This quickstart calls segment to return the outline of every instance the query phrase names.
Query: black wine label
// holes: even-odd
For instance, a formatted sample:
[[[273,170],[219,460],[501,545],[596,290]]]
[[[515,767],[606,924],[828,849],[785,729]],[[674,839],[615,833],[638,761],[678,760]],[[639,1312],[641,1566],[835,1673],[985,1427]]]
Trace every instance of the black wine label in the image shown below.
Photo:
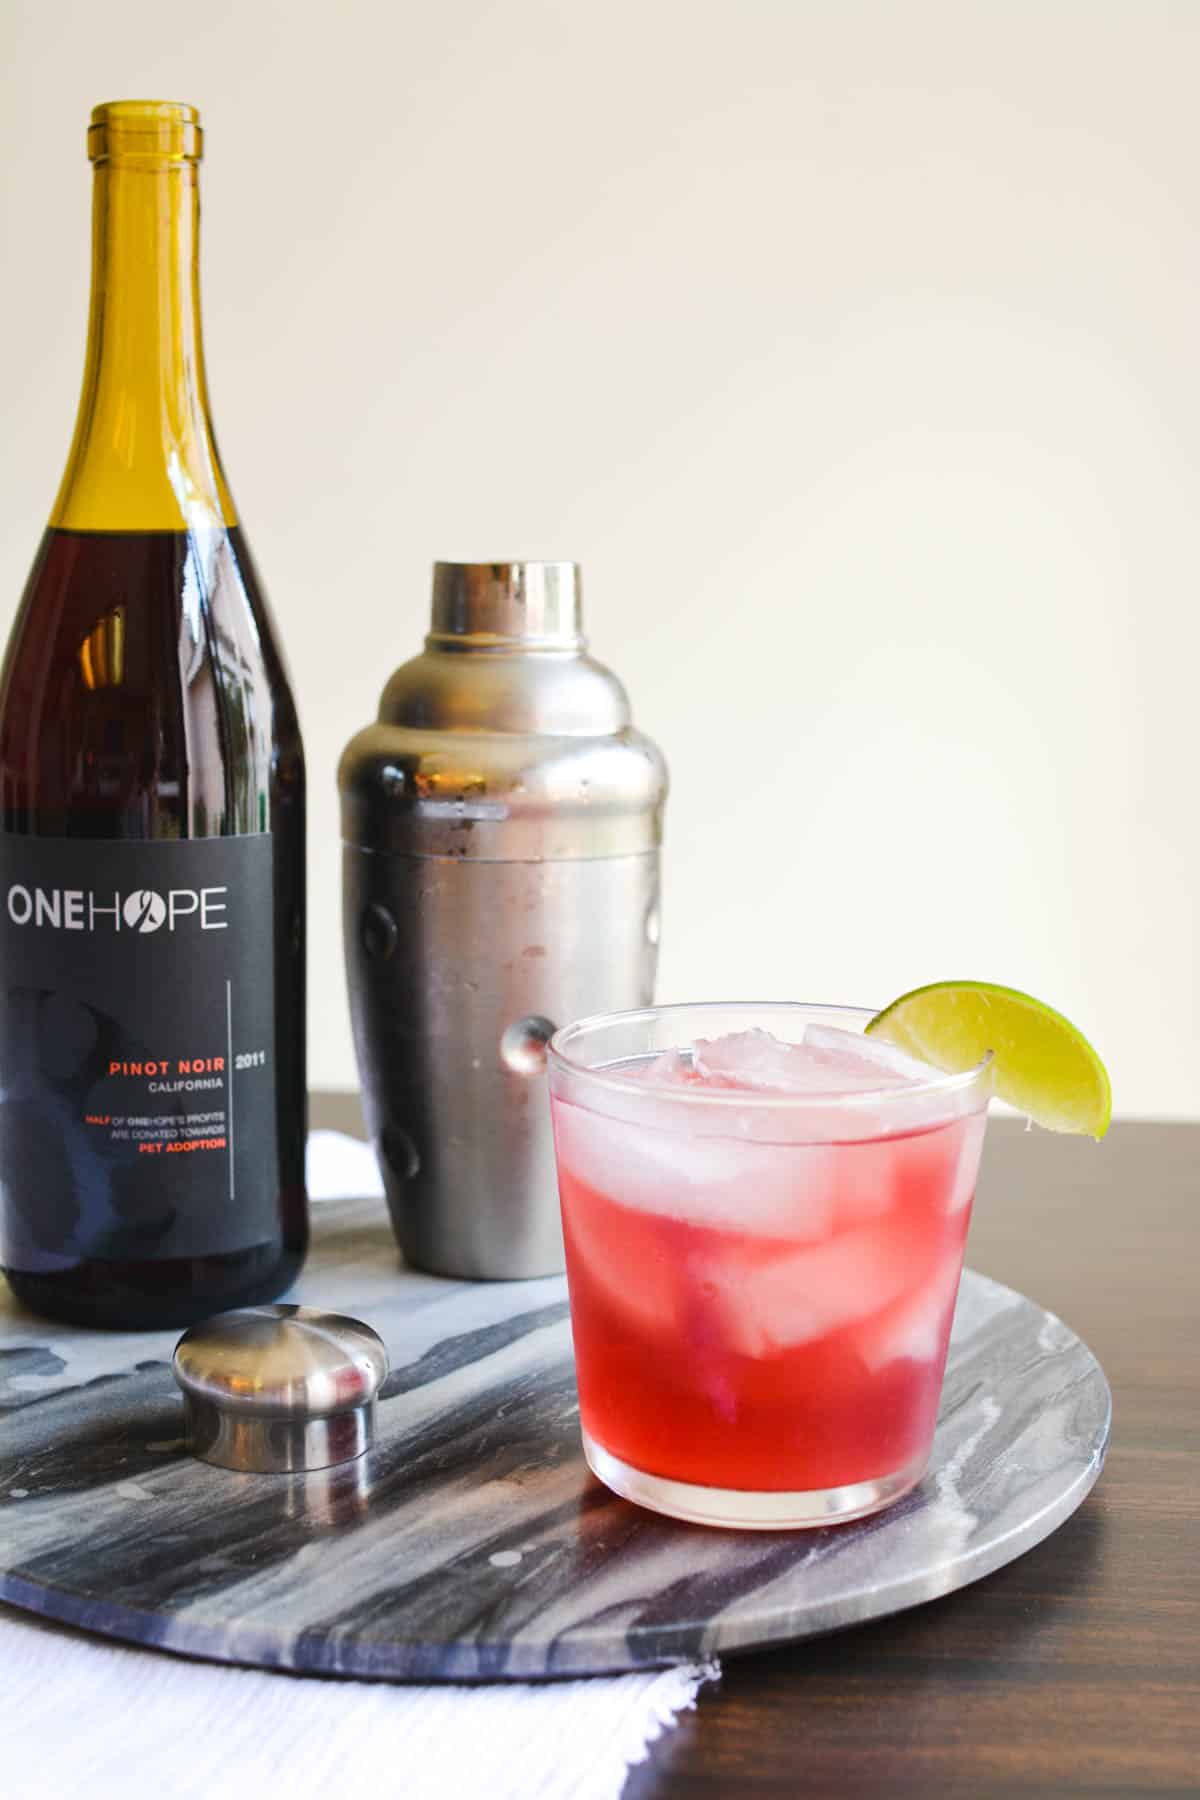
[[[52,1272],[87,1258],[127,1261],[205,1256],[242,1250],[277,1237],[279,1181],[275,1085],[272,839],[267,835],[174,841],[110,842],[0,836],[0,1264],[24,1272]]]

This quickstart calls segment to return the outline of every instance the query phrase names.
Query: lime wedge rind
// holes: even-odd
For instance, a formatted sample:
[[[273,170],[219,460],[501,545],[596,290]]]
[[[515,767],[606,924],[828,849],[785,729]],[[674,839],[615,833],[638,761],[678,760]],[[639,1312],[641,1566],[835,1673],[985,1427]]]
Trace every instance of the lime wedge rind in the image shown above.
[[[1103,1137],[1111,1120],[1111,1083],[1101,1058],[1083,1034],[1064,1016],[1029,994],[1002,985],[971,981],[931,983],[902,996],[871,1019],[866,1031],[905,1049],[940,1069],[954,1073],[975,1067],[987,1052],[992,1051],[994,1090],[998,1096],[1050,1130]]]

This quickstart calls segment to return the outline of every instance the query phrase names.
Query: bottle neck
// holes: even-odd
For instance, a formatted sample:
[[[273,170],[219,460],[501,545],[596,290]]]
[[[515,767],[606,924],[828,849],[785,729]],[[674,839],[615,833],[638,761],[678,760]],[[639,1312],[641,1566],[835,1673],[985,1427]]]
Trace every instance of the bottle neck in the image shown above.
[[[87,357],[74,441],[50,523],[64,529],[106,531],[175,531],[236,524],[236,515],[219,460],[209,418],[201,335],[198,275],[198,169],[195,161],[181,157],[111,154],[96,162],[94,174],[92,282]]]

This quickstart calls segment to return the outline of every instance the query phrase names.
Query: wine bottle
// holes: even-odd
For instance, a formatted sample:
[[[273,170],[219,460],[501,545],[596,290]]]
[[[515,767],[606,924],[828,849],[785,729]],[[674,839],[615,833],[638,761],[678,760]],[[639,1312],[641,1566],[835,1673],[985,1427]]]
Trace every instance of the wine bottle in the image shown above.
[[[65,475],[15,620],[0,681],[0,1262],[18,1298],[40,1314],[114,1328],[176,1325],[280,1294],[298,1270],[306,1248],[305,1135],[304,760],[292,692],[212,435],[201,341],[198,280],[198,170],[202,140],[197,110],[178,103],[126,101],[96,107],[87,139],[94,169],[92,292],[82,399]]]

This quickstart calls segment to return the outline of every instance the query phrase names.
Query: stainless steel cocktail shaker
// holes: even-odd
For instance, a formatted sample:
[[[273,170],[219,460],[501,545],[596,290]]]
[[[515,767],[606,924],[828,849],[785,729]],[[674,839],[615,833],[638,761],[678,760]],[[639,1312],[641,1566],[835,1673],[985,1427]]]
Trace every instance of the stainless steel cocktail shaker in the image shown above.
[[[351,1010],[367,1122],[378,1155],[396,1235],[409,1263],[435,1272],[474,1278],[530,1277],[562,1268],[562,1247],[544,1070],[545,1043],[556,1025],[592,1012],[641,1006],[652,1001],[659,927],[659,850],[667,777],[661,752],[631,726],[628,700],[618,678],[588,655],[582,631],[579,570],[573,563],[435,564],[432,621],[424,652],[398,669],[383,690],[378,720],[350,742],[339,766],[344,846],[344,937]]]

